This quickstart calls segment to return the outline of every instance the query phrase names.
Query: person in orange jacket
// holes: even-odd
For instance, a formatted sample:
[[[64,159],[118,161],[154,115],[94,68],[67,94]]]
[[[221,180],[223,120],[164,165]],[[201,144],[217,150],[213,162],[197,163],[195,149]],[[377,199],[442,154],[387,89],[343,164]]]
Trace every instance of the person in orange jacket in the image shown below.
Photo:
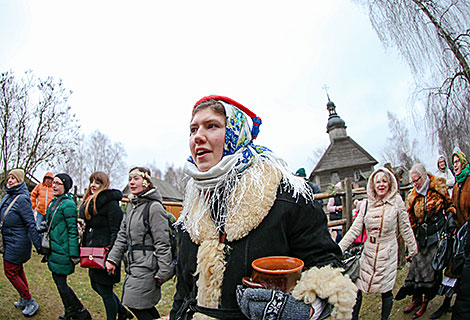
[[[52,182],[54,177],[52,172],[47,172],[44,177],[42,183],[37,184],[31,193],[30,197],[33,210],[37,212],[36,219],[36,223],[38,227],[44,219],[46,212],[47,207],[54,196],[52,189]]]

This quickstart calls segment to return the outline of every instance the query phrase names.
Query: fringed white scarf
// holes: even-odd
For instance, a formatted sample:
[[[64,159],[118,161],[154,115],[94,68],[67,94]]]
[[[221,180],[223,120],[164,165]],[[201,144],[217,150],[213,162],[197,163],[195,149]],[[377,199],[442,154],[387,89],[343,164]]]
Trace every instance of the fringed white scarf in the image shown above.
[[[225,223],[228,219],[227,214],[237,215],[245,197],[228,197],[235,188],[240,195],[248,193],[260,197],[259,202],[264,199],[266,186],[262,177],[267,174],[265,165],[281,173],[281,179],[282,191],[288,192],[292,191],[294,198],[298,200],[302,197],[312,202],[315,196],[304,180],[293,175],[287,167],[284,161],[276,156],[272,152],[254,153],[255,156],[249,168],[250,174],[249,182],[245,176],[246,171],[239,173],[231,167],[232,163],[237,160],[238,152],[233,155],[226,156],[215,166],[206,172],[201,172],[191,163],[186,164],[184,171],[190,178],[186,187],[183,209],[177,223],[182,225],[183,229],[198,238],[200,237],[202,218],[212,210],[216,209],[224,215],[218,218],[221,223],[215,226],[218,232],[225,227]],[[215,208],[217,198],[223,199],[222,203],[217,203],[218,208]],[[210,196],[214,194],[223,194],[222,197]],[[230,208],[229,213],[226,208]]]

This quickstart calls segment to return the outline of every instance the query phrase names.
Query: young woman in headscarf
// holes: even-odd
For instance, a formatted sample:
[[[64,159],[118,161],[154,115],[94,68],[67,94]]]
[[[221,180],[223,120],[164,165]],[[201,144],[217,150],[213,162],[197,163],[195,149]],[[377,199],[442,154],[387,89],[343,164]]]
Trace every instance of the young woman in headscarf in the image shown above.
[[[98,171],[91,174],[89,180],[89,186],[86,191],[79,211],[80,217],[85,221],[85,225],[82,242],[82,247],[105,247],[112,248],[116,239],[119,230],[123,215],[119,202],[122,198],[122,192],[116,189],[110,189],[110,180],[107,174],[103,172]],[[90,268],[89,273],[90,282],[92,287],[102,298],[105,308],[107,320],[115,320],[119,314],[118,320],[123,320],[133,318],[132,314],[121,304],[120,299],[113,293],[113,284],[120,282],[120,264],[114,274],[109,274],[106,270],[102,269]]]
[[[466,155],[461,152],[455,152],[453,155],[453,166],[456,178],[456,183],[453,189],[452,199],[457,211],[456,218],[456,225],[459,230],[468,220],[470,201],[470,179],[468,178],[470,175],[470,167]],[[468,230],[467,235],[465,251],[465,260],[462,273],[456,290],[457,296],[455,303],[452,309],[452,319],[457,320],[470,319],[470,240],[468,237]],[[444,309],[442,313],[448,310],[450,305],[451,295],[447,294],[443,304],[438,311],[442,308]],[[449,273],[448,267],[444,275],[451,277]]]
[[[326,215],[313,200],[313,194],[305,181],[294,176],[283,161],[267,148],[252,144],[258,133],[261,120],[252,111],[230,98],[219,96],[209,96],[201,99],[194,106],[191,119],[189,144],[191,153],[184,170],[190,178],[186,189],[183,210],[177,224],[180,231],[178,244],[177,285],[170,319],[318,319],[330,313],[333,319],[350,319],[356,295],[356,289],[349,277],[341,274],[341,251],[328,233]],[[268,256],[292,256],[304,260],[306,270],[291,294],[274,290],[246,288],[241,286],[243,277],[250,277],[252,270],[251,264],[254,259]]]
[[[418,254],[412,259],[406,279],[404,284],[396,296],[396,300],[400,300],[409,295],[413,296],[412,303],[404,309],[404,313],[409,313],[418,308],[418,310],[413,314],[413,318],[421,317],[424,313],[430,300],[434,298],[437,293],[442,277],[441,272],[436,272],[432,267],[432,260],[438,248],[440,234],[444,227],[446,222],[446,216],[456,213],[449,195],[446,184],[444,179],[436,177],[428,173],[423,164],[417,164],[412,167],[410,174],[411,180],[414,186],[407,199],[407,209],[411,226],[413,229],[418,245]]]

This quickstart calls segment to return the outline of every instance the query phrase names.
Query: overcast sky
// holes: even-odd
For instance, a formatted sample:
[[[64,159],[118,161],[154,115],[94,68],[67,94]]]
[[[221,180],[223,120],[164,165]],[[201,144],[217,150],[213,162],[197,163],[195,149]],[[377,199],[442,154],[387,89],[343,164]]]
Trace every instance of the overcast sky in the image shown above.
[[[322,88],[326,83],[330,97],[336,104],[338,114],[346,121],[347,133],[379,161],[388,136],[387,109],[393,112],[400,118],[410,118],[409,97],[414,87],[408,67],[393,49],[385,50],[371,26],[366,12],[351,1],[343,0],[314,1],[131,1],[53,1],[0,0],[0,71],[12,70],[18,75],[30,69],[38,76],[51,76],[62,79],[66,87],[74,92],[69,101],[86,135],[97,129],[109,136],[111,140],[122,143],[129,154],[126,160],[129,166],[146,164],[154,161],[163,171],[167,163],[182,166],[189,153],[188,145],[190,110],[199,98],[211,94],[227,95],[248,107],[262,118],[263,124],[257,142],[270,148],[286,160],[293,171],[304,166],[309,173],[313,168],[313,149],[330,144],[325,125],[328,117],[326,93]],[[422,144],[423,160],[435,171],[434,153]]]

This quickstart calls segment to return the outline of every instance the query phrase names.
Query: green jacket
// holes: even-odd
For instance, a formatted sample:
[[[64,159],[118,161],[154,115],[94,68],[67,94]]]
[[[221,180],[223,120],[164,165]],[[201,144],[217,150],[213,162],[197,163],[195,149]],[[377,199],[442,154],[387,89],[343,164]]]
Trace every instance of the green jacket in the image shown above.
[[[61,201],[56,210],[52,210],[55,206],[55,204],[58,200],[57,196],[53,198],[46,212],[46,221],[50,224],[52,219],[50,231],[51,252],[48,258],[48,268],[54,273],[64,275],[68,275],[74,272],[75,264],[71,261],[71,257],[79,257],[78,229],[77,228],[77,208],[70,194],[65,194],[59,201]]]

